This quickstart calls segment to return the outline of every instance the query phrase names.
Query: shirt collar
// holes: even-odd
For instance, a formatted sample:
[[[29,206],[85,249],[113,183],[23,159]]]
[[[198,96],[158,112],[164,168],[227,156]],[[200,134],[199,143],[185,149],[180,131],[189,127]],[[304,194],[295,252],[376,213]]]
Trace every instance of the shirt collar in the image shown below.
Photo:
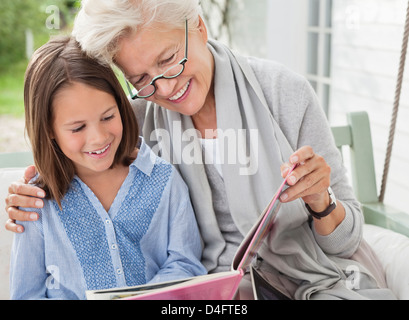
[[[141,171],[145,174],[149,176],[150,175],[152,171],[156,161],[156,157],[157,157],[146,143],[143,137],[140,137],[139,144],[138,148],[139,148],[138,154],[136,158],[130,166],[130,168],[135,167]]]

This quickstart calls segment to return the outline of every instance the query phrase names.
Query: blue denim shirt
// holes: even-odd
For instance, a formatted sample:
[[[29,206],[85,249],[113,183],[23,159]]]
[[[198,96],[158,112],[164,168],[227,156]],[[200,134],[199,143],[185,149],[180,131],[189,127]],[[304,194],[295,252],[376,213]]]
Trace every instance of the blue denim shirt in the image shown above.
[[[137,158],[130,166],[129,173],[108,212],[103,207],[91,190],[76,176],[62,202],[62,211],[54,200],[46,200],[43,209],[26,209],[40,213],[40,219],[35,222],[20,222],[25,228],[25,232],[15,235],[12,251],[10,275],[10,295],[12,299],[85,299],[85,291],[128,286],[165,281],[205,274],[206,270],[200,262],[201,254],[200,236],[186,185],[173,166],[156,156],[143,140]]]

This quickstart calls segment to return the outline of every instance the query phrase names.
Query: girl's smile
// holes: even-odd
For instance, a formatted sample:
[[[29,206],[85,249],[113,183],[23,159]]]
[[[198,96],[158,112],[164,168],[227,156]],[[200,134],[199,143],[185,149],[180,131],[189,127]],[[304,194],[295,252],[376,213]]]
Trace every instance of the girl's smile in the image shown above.
[[[99,150],[86,152],[90,156],[96,158],[102,158],[106,156],[108,154],[111,144],[108,144],[107,146]]]

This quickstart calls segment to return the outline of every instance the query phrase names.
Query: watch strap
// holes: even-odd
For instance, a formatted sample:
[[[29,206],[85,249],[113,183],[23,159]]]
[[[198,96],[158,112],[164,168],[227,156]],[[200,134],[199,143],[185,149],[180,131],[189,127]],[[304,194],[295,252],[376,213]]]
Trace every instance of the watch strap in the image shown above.
[[[307,203],[305,205],[310,214],[317,219],[320,219],[325,217],[329,215],[336,207],[336,200],[333,192],[331,188],[329,186],[328,191],[328,193],[330,197],[330,203],[328,207],[323,211],[321,212],[317,212],[313,211]]]

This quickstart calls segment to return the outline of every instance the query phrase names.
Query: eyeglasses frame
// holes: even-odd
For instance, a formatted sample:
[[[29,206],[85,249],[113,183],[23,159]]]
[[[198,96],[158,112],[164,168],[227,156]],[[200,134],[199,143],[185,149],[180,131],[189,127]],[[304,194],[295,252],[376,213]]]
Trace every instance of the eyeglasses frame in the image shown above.
[[[186,18],[185,23],[185,54],[184,58],[177,63],[166,70],[162,74],[157,76],[153,78],[151,82],[140,89],[134,94],[130,84],[124,75],[126,85],[129,93],[132,100],[149,98],[151,96],[156,92],[157,88],[155,84],[156,81],[160,79],[172,79],[177,77],[184,71],[185,65],[185,64],[188,60],[188,21]],[[169,77],[165,76],[166,72],[175,67],[179,65],[182,65],[182,68],[180,72],[175,75]],[[154,89],[152,93],[148,95],[144,96],[140,96],[137,94],[147,87],[153,85]]]

